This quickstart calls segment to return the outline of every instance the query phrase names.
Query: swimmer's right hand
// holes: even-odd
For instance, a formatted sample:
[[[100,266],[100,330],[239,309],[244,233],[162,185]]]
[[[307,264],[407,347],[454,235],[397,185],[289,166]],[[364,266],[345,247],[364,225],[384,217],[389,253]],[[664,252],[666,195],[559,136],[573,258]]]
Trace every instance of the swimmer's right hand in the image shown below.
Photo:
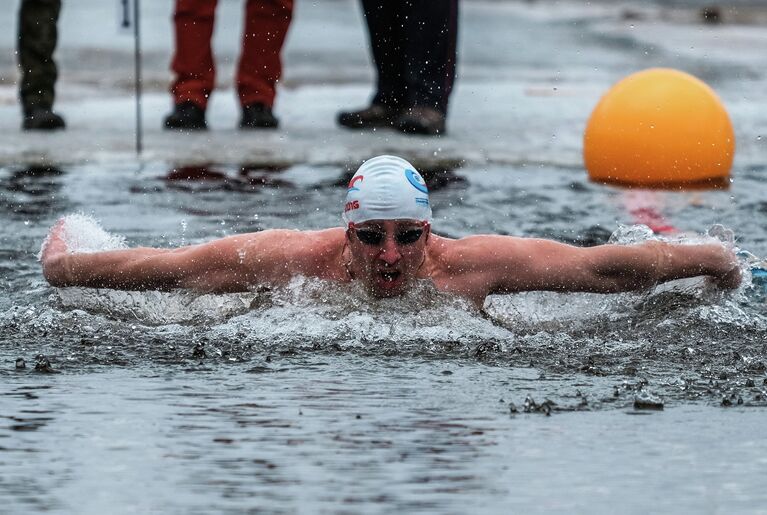
[[[742,278],[741,269],[736,255],[731,249],[725,246],[714,245],[712,251],[712,262],[709,264],[710,268],[710,281],[717,287],[721,289],[735,289],[740,285]]]
[[[52,227],[41,249],[41,260],[44,276],[49,283],[54,286],[62,285],[66,283],[66,260],[68,252],[68,248],[64,238],[65,220],[62,218]]]

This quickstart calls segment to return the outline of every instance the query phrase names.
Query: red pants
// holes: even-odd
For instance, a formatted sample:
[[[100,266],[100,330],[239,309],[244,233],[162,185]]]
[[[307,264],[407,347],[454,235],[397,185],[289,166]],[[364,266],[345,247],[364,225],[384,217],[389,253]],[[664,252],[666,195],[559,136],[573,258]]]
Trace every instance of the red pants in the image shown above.
[[[281,62],[280,53],[291,21],[293,0],[247,0],[242,48],[236,79],[239,99],[243,106],[255,103],[260,103],[272,107],[275,95],[275,85],[281,76]],[[177,76],[171,88],[175,103],[191,101],[205,109],[215,82],[215,67],[211,45],[217,0],[177,0],[174,17],[176,40],[176,51],[170,68]]]

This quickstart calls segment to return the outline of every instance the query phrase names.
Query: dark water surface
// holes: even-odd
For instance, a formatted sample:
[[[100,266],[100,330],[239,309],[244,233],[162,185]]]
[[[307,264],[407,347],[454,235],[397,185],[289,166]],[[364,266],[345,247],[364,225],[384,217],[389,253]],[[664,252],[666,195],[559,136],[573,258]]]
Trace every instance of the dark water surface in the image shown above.
[[[535,293],[489,299],[485,315],[424,285],[401,300],[370,301],[354,288],[297,280],[282,291],[223,296],[51,289],[43,280],[35,257],[48,228],[62,215],[78,212],[97,218],[108,231],[125,236],[130,245],[167,246],[201,242],[214,237],[278,227],[323,228],[339,224],[346,169],[302,165],[265,171],[237,165],[181,170],[154,162],[141,168],[0,169],[0,464],[0,511],[90,513],[322,512],[541,513],[765,513],[767,322],[763,286],[747,283],[733,294],[710,290],[700,281],[689,281],[638,294],[609,296]],[[431,175],[436,233],[457,237],[477,233],[542,236],[584,245],[606,242],[614,231],[637,222],[635,213],[651,210],[682,231],[701,234],[719,222],[735,231],[738,246],[760,256],[767,255],[762,167],[740,168],[730,190],[687,192],[629,192],[587,182],[579,170],[534,166],[491,166]],[[622,229],[615,237],[622,242],[642,240],[641,230]],[[663,403],[664,410],[635,410],[635,400]]]

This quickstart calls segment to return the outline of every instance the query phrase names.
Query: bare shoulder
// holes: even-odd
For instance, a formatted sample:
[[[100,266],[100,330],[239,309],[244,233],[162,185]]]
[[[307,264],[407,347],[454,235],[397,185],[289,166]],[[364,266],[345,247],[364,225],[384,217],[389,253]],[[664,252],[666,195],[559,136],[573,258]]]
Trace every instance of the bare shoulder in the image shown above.
[[[531,246],[531,240],[511,236],[493,235],[474,235],[456,239],[434,236],[429,246],[429,257],[439,269],[451,269],[454,273],[467,272],[487,265],[499,257],[507,259],[513,255],[523,255]]]
[[[242,243],[241,247],[246,258],[253,266],[260,265],[266,265],[270,267],[277,267],[290,275],[301,274],[316,276],[326,276],[331,268],[339,263],[345,240],[345,234],[343,228],[332,228],[323,230],[307,231],[277,229],[242,235],[244,241],[232,243]]]
[[[291,236],[293,245],[292,254],[293,259],[319,263],[338,258],[343,250],[345,241],[345,232],[341,227],[321,230],[311,231],[301,231],[296,235]]]
[[[549,249],[545,240],[532,239],[500,235],[476,235],[459,239],[435,238],[434,242],[430,242],[430,266],[427,272],[441,289],[457,292],[473,299],[480,305],[489,293],[520,291],[526,289],[532,277],[537,277],[538,273],[535,269],[535,263],[542,261],[541,254],[554,252]]]
[[[283,247],[286,252],[293,250],[302,251],[306,249],[312,249],[321,250],[333,248],[343,243],[344,233],[343,228],[333,228],[329,229],[311,231],[290,229],[269,229],[262,231],[238,235],[218,240],[218,244],[240,246],[245,245],[251,247]]]
[[[499,269],[514,261],[515,257],[510,257],[519,253],[512,248],[519,247],[524,240],[512,237],[491,235],[478,235],[455,239],[434,236],[430,238],[427,253],[428,264],[422,274],[428,276],[439,289],[461,295],[474,301],[478,307],[482,305],[487,295],[495,289]],[[500,256],[506,256],[505,260],[500,259]]]

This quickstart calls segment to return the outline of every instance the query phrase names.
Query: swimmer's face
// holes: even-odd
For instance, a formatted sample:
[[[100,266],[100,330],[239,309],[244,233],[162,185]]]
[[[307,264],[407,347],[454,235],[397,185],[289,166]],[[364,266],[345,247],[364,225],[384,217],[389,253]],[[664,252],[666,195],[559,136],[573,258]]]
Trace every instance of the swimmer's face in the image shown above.
[[[350,227],[346,233],[352,257],[351,264],[354,276],[363,282],[372,294],[379,297],[390,297],[402,294],[413,281],[424,259],[426,245],[431,230],[428,223],[411,220],[386,221],[370,221]]]

